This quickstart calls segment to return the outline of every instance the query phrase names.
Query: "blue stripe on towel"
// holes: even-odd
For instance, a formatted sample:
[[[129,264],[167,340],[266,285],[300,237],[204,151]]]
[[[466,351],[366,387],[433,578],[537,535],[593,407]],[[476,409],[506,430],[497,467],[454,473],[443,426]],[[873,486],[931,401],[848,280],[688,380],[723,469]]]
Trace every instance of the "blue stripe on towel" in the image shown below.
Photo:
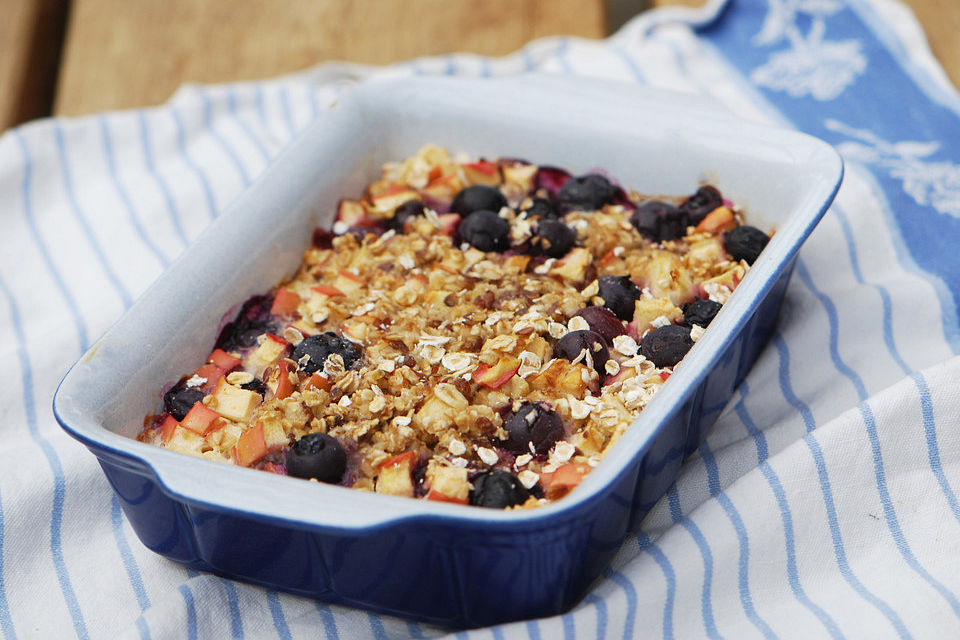
[[[183,246],[187,245],[189,241],[183,227],[183,222],[175,204],[170,187],[158,172],[155,166],[147,119],[143,111],[137,111],[141,144],[143,148],[145,165],[148,172],[154,179],[160,189],[176,233]]]
[[[804,441],[811,453],[818,475],[836,560],[842,577],[864,600],[874,606],[891,624],[902,639],[911,637],[900,617],[887,603],[868,590],[855,575],[847,559],[829,478],[823,453],[818,442],[812,433],[816,425],[810,408],[796,396],[790,384],[789,365],[789,354],[785,341],[780,333],[775,333],[772,340],[780,358],[780,386],[785,399],[801,414],[807,431]]]
[[[147,232],[140,220],[129,194],[119,178],[113,153],[113,146],[106,118],[101,115],[98,119],[109,173],[116,190],[126,210],[128,218],[141,240],[154,256],[163,270],[168,266],[169,262],[158,246]]]
[[[217,217],[218,213],[218,208],[215,202],[214,194],[210,183],[206,175],[192,158],[188,152],[183,123],[178,110],[175,106],[171,106],[168,111],[174,123],[178,148],[184,162],[193,172],[199,180],[205,199],[210,217],[212,219]]]
[[[4,515],[2,495],[2,488],[0,488],[0,631],[2,631],[4,638],[8,640],[15,640],[17,636],[14,624],[11,615],[7,594],[7,590],[5,552],[5,529],[6,523]]]
[[[96,237],[86,215],[80,206],[75,194],[71,172],[66,151],[66,145],[60,124],[55,123],[53,129],[61,167],[63,182],[68,201],[88,243],[96,256],[102,269],[120,298],[125,309],[129,308],[132,304],[132,298],[130,293],[110,264],[105,252]]]
[[[23,210],[32,235],[47,268],[65,301],[77,331],[81,352],[85,352],[89,347],[88,329],[73,295],[55,264],[39,230],[33,210],[31,193],[33,164],[31,154],[25,138],[18,129],[13,129],[13,135],[18,141],[22,152],[24,167],[24,175],[22,185]]]
[[[27,343],[18,306],[14,297],[4,280],[0,277],[0,289],[7,301],[11,321],[17,341],[17,352],[24,395],[24,409],[31,438],[41,448],[53,476],[53,490],[50,527],[50,550],[58,581],[77,636],[83,640],[89,637],[84,617],[74,590],[62,548],[62,524],[64,504],[66,499],[66,480],[60,460],[51,444],[40,433],[36,412],[34,383],[32,369],[27,348]]]
[[[929,462],[931,468],[956,520],[960,523],[960,507],[955,493],[944,473],[939,451],[939,446],[937,442],[937,431],[930,389],[923,374],[915,373],[910,376],[918,391],[924,432],[927,445]]]

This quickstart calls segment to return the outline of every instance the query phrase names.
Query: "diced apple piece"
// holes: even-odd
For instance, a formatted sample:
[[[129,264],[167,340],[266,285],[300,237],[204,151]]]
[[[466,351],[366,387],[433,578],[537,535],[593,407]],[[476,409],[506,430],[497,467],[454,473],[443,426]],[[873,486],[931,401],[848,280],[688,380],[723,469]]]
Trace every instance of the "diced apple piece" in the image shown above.
[[[426,479],[431,484],[426,498],[432,500],[468,504],[470,486],[466,469],[437,465],[429,468],[426,474]]]
[[[532,257],[525,255],[514,255],[505,259],[503,265],[504,271],[510,274],[519,274],[524,273]]]
[[[461,164],[468,181],[472,184],[491,186],[497,186],[500,182],[498,167],[495,163],[480,160],[480,162]]]
[[[492,366],[482,363],[478,367],[473,373],[472,380],[478,384],[493,389],[499,388],[514,376],[519,369],[521,364],[519,359],[509,356],[505,356],[500,358],[497,363]]]
[[[290,343],[280,337],[273,334],[266,334],[266,337],[253,353],[250,354],[247,359],[248,366],[255,370],[255,375],[262,374],[265,369],[275,365],[286,353]]]
[[[163,445],[168,449],[192,455],[199,456],[206,445],[205,437],[181,426],[174,429],[170,439]]]
[[[708,297],[709,291],[713,288],[720,286],[726,287],[730,292],[734,291],[744,276],[746,271],[742,265],[738,263],[725,272],[701,283],[700,287],[701,297]],[[721,304],[725,303],[724,299]]]
[[[408,201],[418,198],[418,194],[412,190],[401,188],[392,187],[383,193],[371,197],[371,201],[375,212],[382,214],[392,213],[398,207]]]
[[[736,221],[733,213],[727,206],[720,206],[715,209],[705,216],[703,220],[696,226],[695,231],[699,233],[703,232],[715,234],[720,232],[729,230],[736,226]]]
[[[296,370],[295,363],[286,359],[283,359],[278,362],[276,376],[276,387],[273,389],[276,399],[283,399],[289,396],[295,390],[295,386],[291,379],[290,373]]]
[[[273,450],[281,448],[289,443],[289,439],[283,428],[283,423],[279,420],[268,420],[264,423],[260,423],[262,426],[264,440],[268,449]]]
[[[329,391],[331,384],[329,379],[324,375],[318,372],[312,375],[308,382],[308,386],[312,387],[318,390]]]
[[[207,381],[202,384],[200,388],[205,391],[213,389],[220,379],[225,373],[225,371],[214,364],[208,363],[198,368],[194,373],[195,376],[205,379]]]
[[[450,213],[446,214],[438,215],[438,219],[441,231],[444,235],[453,236],[456,232],[458,226],[461,221],[461,215],[454,213]]]
[[[366,287],[367,283],[362,277],[349,271],[340,271],[334,282],[333,286],[344,294],[348,296]]]
[[[658,318],[665,317],[672,323],[680,323],[683,319],[683,313],[681,309],[668,300],[661,298],[652,298],[642,297],[635,302],[635,310],[632,322],[628,328],[628,333],[633,332],[635,336],[642,336],[649,330],[653,328],[652,322]]]
[[[222,425],[222,419],[219,413],[209,408],[198,400],[194,405],[187,413],[181,422],[181,426],[202,436],[209,433]]]
[[[514,187],[521,192],[528,192],[532,189],[533,181],[538,169],[536,165],[518,164],[506,165],[502,167],[503,178],[507,185]]]
[[[367,217],[367,210],[361,202],[350,200],[341,200],[338,207],[337,221],[345,223],[348,226],[362,226]]]
[[[161,443],[165,444],[168,443],[172,437],[176,429],[181,424],[171,415],[167,415],[161,423],[159,427]]]
[[[316,293],[320,294],[328,298],[336,297],[345,295],[343,291],[331,286],[319,285],[310,288],[311,290]]]
[[[588,464],[580,463],[570,463],[559,466],[554,472],[541,475],[541,481],[547,494],[550,499],[555,499],[561,497],[580,484],[585,476],[593,469]]]
[[[448,173],[431,180],[425,189],[422,190],[424,194],[431,197],[440,199],[447,198],[451,198],[465,186],[456,173]]]
[[[342,326],[342,332],[344,336],[353,341],[361,343],[366,343],[372,326],[358,318],[350,318],[345,321]]]
[[[455,422],[456,414],[456,410],[448,404],[434,395],[430,395],[412,418],[412,424],[416,429],[425,431],[429,433],[437,433],[444,429]]]
[[[231,355],[220,349],[215,349],[208,358],[207,362],[215,365],[224,372],[228,372],[241,365],[242,363],[242,359]]]
[[[694,298],[695,288],[688,269],[684,268],[681,257],[671,252],[660,250],[650,250],[651,259],[646,263],[643,272],[643,280],[655,297],[665,297],[675,304],[680,304]]]
[[[225,378],[221,378],[213,394],[217,402],[217,413],[230,420],[237,422],[244,422],[248,421],[254,409],[260,404],[261,396],[256,391],[246,390],[228,383]]]
[[[572,248],[564,258],[555,263],[550,272],[552,275],[556,275],[570,282],[582,282],[585,278],[587,268],[591,261],[591,254],[588,249],[581,247]]]
[[[281,288],[276,293],[270,312],[273,315],[283,317],[293,317],[296,313],[300,303],[300,296],[289,289]]]
[[[563,359],[554,359],[545,370],[538,374],[529,376],[526,380],[534,390],[565,393],[581,398],[590,386],[584,379],[584,373],[589,370],[582,364],[575,365]]]
[[[686,255],[688,263],[693,267],[707,267],[718,263],[726,259],[725,251],[722,240],[719,236],[712,236],[698,241],[691,244]]]
[[[262,458],[268,453],[268,448],[265,442],[262,423],[258,422],[243,432],[238,441],[234,449],[234,460],[238,466],[248,467]]]
[[[408,497],[413,497],[414,491],[412,476],[413,464],[417,457],[417,453],[410,451],[388,459],[380,466],[375,489],[379,493]]]

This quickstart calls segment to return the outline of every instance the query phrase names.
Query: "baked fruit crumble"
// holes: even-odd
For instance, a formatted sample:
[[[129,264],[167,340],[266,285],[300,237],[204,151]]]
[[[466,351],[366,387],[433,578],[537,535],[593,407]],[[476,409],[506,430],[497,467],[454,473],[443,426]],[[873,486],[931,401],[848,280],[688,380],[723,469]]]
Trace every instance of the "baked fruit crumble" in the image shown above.
[[[388,163],[360,200],[342,200],[332,232],[318,229],[296,275],[267,294],[250,298],[221,332],[208,361],[164,393],[162,413],[147,418],[141,441],[220,462],[388,494],[498,508],[533,507],[562,497],[579,484],[629,426],[701,335],[765,246],[769,235],[743,223],[741,213],[712,186],[702,186],[687,198],[653,198],[626,190],[600,172],[575,177],[563,170],[512,159],[473,161],[428,145],[403,162]]]

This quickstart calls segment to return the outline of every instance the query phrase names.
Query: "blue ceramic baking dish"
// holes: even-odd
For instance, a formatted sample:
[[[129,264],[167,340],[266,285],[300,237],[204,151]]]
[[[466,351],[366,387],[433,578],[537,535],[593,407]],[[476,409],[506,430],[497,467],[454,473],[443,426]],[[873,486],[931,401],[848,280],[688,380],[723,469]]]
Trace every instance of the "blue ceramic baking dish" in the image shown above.
[[[323,600],[455,627],[477,626],[559,613],[577,603],[626,537],[673,481],[684,457],[695,449],[748,370],[773,326],[798,250],[832,200],[843,174],[840,158],[827,144],[801,134],[745,122],[684,97],[620,85],[543,76],[520,76],[504,79],[401,79],[358,85],[306,130],[82,358],[64,378],[53,402],[61,426],[95,453],[138,537],[151,550],[194,568]],[[316,226],[330,226],[338,199],[358,196],[385,161],[407,157],[428,141],[476,156],[520,157],[581,172],[601,166],[624,184],[650,194],[683,195],[707,179],[747,210],[750,223],[777,232],[744,281],[654,400],[580,487],[558,502],[538,509],[508,512],[361,492],[213,463],[135,441],[145,415],[158,411],[162,386],[199,365],[213,344],[222,319],[235,305],[294,272]]]

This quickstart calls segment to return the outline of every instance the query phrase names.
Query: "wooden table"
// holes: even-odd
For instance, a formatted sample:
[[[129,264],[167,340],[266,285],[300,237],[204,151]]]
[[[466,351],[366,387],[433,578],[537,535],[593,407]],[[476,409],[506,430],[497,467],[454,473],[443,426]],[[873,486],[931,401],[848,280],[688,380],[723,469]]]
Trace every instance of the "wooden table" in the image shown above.
[[[516,50],[531,39],[560,33],[598,39],[608,34],[608,17],[631,15],[651,1],[658,5],[701,5],[705,0],[281,0],[254,3],[211,0],[0,0],[0,131],[18,122],[48,114],[75,115],[105,110],[163,103],[183,82],[214,82],[269,77],[306,68],[331,59],[381,64],[420,56],[462,51],[498,56]],[[956,86],[960,86],[960,0],[907,0],[925,28],[933,49]]]

